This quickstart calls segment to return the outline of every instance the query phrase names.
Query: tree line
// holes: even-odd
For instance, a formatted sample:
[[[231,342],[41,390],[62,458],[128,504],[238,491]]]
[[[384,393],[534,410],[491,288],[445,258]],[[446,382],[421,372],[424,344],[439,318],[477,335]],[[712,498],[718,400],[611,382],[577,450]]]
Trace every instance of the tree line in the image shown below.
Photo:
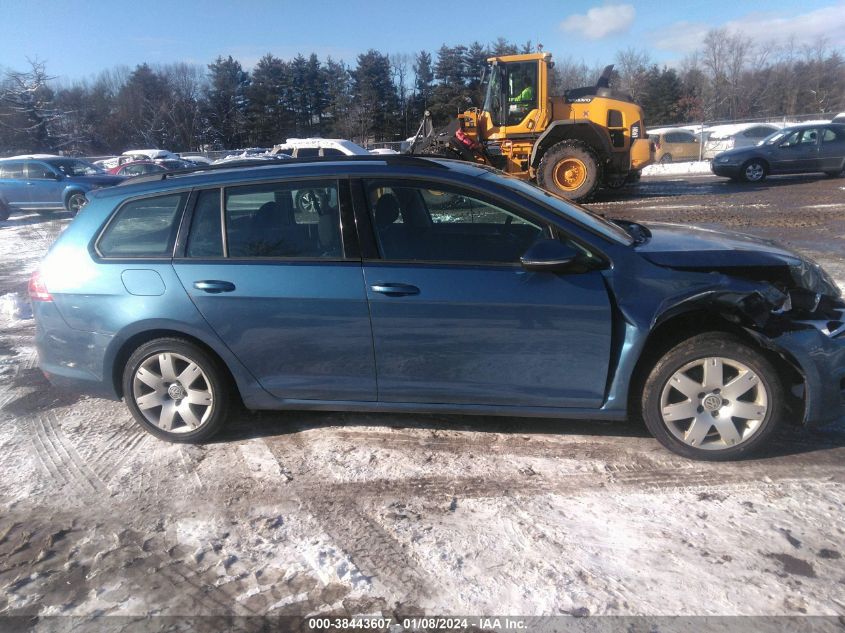
[[[49,76],[45,61],[31,60],[27,69],[6,71],[0,82],[0,154],[29,152],[58,152],[83,155],[110,154],[134,147],[159,147],[179,151],[271,146],[289,137],[345,137],[362,143],[401,140],[414,133],[425,110],[431,111],[436,124],[444,124],[467,107],[482,105],[482,74],[489,56],[536,51],[531,41],[519,46],[500,37],[495,42],[440,47],[437,51],[389,55],[372,49],[357,56],[354,65],[313,54],[285,60],[268,53],[250,70],[232,57],[219,57],[206,67],[183,63],[111,68],[93,79],[66,83]],[[648,126],[845,111],[845,66],[841,52],[822,41],[808,48],[793,44],[758,46],[738,35],[717,28],[708,33],[700,48],[674,68],[657,65],[646,51],[634,49],[619,50],[608,62],[616,63],[610,86],[629,93],[644,109]],[[552,91],[560,95],[567,89],[594,84],[601,71],[556,51]]]

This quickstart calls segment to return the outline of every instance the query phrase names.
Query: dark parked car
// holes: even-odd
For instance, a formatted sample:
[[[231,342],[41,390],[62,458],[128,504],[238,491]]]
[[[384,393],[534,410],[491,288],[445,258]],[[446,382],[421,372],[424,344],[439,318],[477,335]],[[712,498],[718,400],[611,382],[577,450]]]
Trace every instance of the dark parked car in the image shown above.
[[[679,454],[702,459],[734,459],[762,445],[785,419],[813,426],[845,417],[845,306],[837,286],[817,264],[774,243],[751,237],[674,225],[613,222],[495,170],[463,162],[394,156],[306,160],[145,176],[98,192],[55,243],[30,282],[40,366],[51,381],[114,399],[123,398],[140,426],[162,439],[185,442],[205,440],[220,428],[233,401],[239,399],[249,408],[453,413],[623,420],[640,414],[659,441]],[[296,206],[296,192],[309,190],[313,204],[306,209]]]
[[[822,172],[832,176],[839,176],[845,168],[845,124],[808,124],[785,128],[769,136],[756,146],[731,150],[718,154],[711,163],[711,169],[717,175],[750,182],[761,182],[768,174],[782,174]]]
[[[31,210],[39,212],[59,210],[64,209],[75,215],[85,202],[87,193],[101,187],[118,184],[123,178],[106,174],[103,170],[86,161],[56,156],[37,155],[30,157],[18,157],[0,160],[0,219],[6,219],[12,210]]]

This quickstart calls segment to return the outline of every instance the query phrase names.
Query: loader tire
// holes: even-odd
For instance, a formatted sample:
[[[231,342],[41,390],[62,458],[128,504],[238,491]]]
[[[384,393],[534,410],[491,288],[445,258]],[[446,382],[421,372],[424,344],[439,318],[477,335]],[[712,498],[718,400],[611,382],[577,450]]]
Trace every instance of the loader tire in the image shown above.
[[[537,171],[537,181],[541,187],[552,193],[575,202],[585,202],[593,196],[601,181],[601,165],[595,152],[581,141],[565,140],[554,145],[546,151],[539,164]]]

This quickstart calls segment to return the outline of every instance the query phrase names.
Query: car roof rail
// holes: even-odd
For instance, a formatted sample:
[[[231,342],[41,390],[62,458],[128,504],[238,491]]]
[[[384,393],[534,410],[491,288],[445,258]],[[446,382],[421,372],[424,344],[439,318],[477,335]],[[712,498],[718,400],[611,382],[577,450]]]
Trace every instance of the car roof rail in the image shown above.
[[[324,157],[292,158],[273,161],[262,159],[246,159],[213,165],[203,165],[199,166],[153,173],[128,178],[116,186],[121,186],[149,182],[160,181],[179,176],[218,170],[264,167],[273,167],[296,164],[346,162],[380,162],[389,164],[448,169],[445,165],[429,159],[434,157],[429,157],[405,155],[381,155],[375,154],[370,156],[357,155]]]

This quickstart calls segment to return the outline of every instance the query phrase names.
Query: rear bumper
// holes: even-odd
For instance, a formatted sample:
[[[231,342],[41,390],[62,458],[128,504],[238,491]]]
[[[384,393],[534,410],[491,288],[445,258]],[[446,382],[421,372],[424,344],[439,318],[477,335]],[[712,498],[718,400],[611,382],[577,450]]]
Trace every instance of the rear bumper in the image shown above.
[[[39,362],[39,367],[51,383],[61,388],[108,399],[119,400],[111,375],[104,371],[103,361],[107,349],[113,337],[108,335],[74,330],[67,325],[52,302],[34,302],[33,309],[36,325],[35,341]]]

